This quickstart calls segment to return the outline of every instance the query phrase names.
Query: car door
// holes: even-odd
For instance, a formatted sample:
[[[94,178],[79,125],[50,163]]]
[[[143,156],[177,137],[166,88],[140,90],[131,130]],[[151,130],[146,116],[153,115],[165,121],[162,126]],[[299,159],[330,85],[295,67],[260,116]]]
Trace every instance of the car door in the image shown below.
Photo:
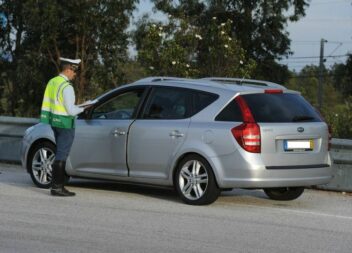
[[[145,89],[140,87],[126,90],[121,92],[97,105],[92,111],[90,119],[77,120],[75,140],[70,155],[70,159],[73,169],[77,172],[101,174],[108,174],[122,176],[128,176],[128,171],[126,161],[126,144],[129,128],[135,117],[135,115]]]
[[[188,89],[169,87],[153,87],[143,113],[131,126],[128,144],[128,164],[130,171],[130,176],[136,177],[158,178],[167,179],[171,162],[182,144],[186,140],[188,128],[190,124],[189,112],[190,106],[190,93]]]

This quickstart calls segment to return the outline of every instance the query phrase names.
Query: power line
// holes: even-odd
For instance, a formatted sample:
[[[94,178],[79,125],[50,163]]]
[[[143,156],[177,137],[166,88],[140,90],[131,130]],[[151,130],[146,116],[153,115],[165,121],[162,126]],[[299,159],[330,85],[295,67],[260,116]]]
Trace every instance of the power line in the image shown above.
[[[286,59],[305,59],[309,58],[307,59],[314,58],[320,58],[320,56],[304,56],[300,57],[290,57]],[[332,58],[347,57],[351,55],[352,54],[346,54],[342,55],[334,55],[326,56],[323,58]]]
[[[352,43],[352,41],[329,41],[326,43],[339,43],[348,44]]]
[[[281,59],[280,61],[299,62],[297,61],[302,62],[314,62],[316,61],[315,58],[303,58],[305,59],[297,58],[299,59],[295,58],[289,58],[285,59]],[[333,61],[337,60],[334,58],[343,58],[341,57],[330,57],[325,60],[327,61]],[[325,58],[328,56],[323,57]]]
[[[289,65],[299,63],[314,64],[318,64],[318,61],[298,61],[292,60],[294,61],[279,61],[283,64],[291,64]],[[329,59],[327,60],[331,60],[333,61],[325,61],[325,63],[330,63],[328,64],[333,63],[337,61],[334,61],[334,60],[335,59]]]
[[[344,44],[342,43],[338,43],[338,45],[336,47],[329,55],[330,56],[340,47]]]
[[[308,18],[310,19],[305,19],[304,22],[351,22],[352,20],[351,18]]]
[[[291,41],[291,43],[296,44],[306,44],[311,45],[316,44],[320,44],[320,42],[318,41]],[[332,41],[328,40],[327,44],[341,44],[339,43],[348,44],[352,44],[352,41]]]
[[[330,4],[342,4],[347,3],[350,1],[348,0],[339,0],[341,1],[337,0],[332,0],[334,1],[325,1],[312,3],[309,5],[315,5]]]
[[[317,75],[308,75],[296,76],[292,76],[288,78],[290,79],[298,79],[311,78],[315,77],[317,78],[319,77],[318,73]],[[329,77],[333,77],[344,76],[346,75],[340,74],[326,74],[323,76]]]

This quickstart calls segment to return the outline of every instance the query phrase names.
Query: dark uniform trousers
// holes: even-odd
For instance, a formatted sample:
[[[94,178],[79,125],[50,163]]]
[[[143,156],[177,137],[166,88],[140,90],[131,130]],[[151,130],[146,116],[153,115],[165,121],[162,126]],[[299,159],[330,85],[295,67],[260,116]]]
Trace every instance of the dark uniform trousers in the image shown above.
[[[51,194],[57,196],[74,196],[75,194],[69,191],[64,188],[65,180],[66,172],[65,174],[66,161],[71,149],[73,142],[75,134],[75,128],[71,129],[52,127],[54,133],[56,144],[56,154],[55,161],[52,167],[53,168],[52,173],[52,181]]]

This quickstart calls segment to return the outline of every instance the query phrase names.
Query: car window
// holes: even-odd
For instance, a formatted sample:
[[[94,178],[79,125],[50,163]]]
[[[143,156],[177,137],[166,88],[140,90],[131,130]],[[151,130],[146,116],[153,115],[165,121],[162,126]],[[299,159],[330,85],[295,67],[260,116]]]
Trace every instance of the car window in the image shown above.
[[[152,92],[150,99],[146,107],[146,109],[142,117],[142,118],[147,119],[182,119],[188,117],[189,113],[189,108],[190,94],[189,90],[185,89],[176,88],[168,87],[155,87]]]
[[[259,94],[253,94],[243,95],[243,97],[247,103],[249,107],[256,122],[300,122],[319,122],[322,120],[317,113],[311,105],[301,96],[297,94],[291,94],[287,93],[279,94],[268,94],[263,93]]]
[[[190,117],[194,115],[202,110],[212,103],[218,98],[217,94],[210,93],[202,91],[191,89],[171,87],[155,87],[152,93],[142,118],[149,119],[181,119]]]
[[[193,102],[192,106],[193,110],[192,111],[192,115],[189,116],[192,116],[199,112],[215,101],[218,97],[218,95],[211,93],[193,90],[192,91],[192,102]]]
[[[239,106],[236,101],[237,100],[233,100],[216,116],[215,121],[227,121],[242,122],[243,120],[241,110]]]
[[[95,119],[108,119],[106,120],[115,119],[131,119],[134,114],[140,100],[142,96],[144,89],[139,89],[137,90],[129,91],[118,95],[109,100],[101,105],[95,108],[92,113],[92,118]]]

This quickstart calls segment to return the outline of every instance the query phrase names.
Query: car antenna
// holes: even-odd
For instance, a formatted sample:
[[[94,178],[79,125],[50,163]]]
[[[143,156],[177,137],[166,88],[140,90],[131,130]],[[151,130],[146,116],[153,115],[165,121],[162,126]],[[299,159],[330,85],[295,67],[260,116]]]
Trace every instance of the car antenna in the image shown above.
[[[244,73],[242,79],[240,81],[239,85],[242,85],[243,87],[243,82],[248,71]],[[239,65],[241,65],[245,64],[244,63],[241,59],[239,63],[241,64]]]

